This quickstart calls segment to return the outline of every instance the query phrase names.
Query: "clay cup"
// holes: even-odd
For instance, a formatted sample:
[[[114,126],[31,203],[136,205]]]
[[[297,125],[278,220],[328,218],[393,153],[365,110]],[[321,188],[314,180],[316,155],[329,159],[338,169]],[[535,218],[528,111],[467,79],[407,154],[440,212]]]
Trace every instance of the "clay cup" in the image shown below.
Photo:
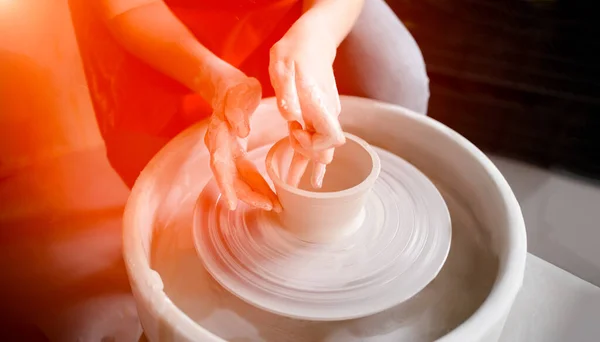
[[[282,139],[275,143],[268,153],[266,159],[266,169],[281,203],[283,210],[278,216],[284,228],[304,241],[315,243],[327,243],[350,235],[360,227],[364,218],[364,211],[363,207],[374,184],[380,173],[381,163],[376,151],[365,141],[353,135],[346,133],[346,142],[343,146],[336,148],[334,158],[327,168],[321,189],[313,189],[310,183],[310,176],[312,172],[312,164],[308,167],[297,188],[289,185],[285,182],[289,168],[294,152],[288,138]]]

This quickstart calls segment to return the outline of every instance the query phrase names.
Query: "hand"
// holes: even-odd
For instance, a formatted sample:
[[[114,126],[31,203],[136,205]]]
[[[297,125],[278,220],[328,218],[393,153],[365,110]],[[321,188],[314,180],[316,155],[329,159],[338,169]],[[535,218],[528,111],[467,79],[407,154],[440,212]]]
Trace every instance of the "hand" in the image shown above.
[[[259,105],[261,98],[261,85],[256,79],[248,77],[238,70],[232,67],[230,71],[224,73],[215,86],[215,94],[212,102],[213,112],[205,138],[205,143],[210,153],[210,165],[215,178],[229,209],[234,211],[237,206],[237,201],[240,200],[254,207],[269,211],[271,210],[280,211],[281,207],[275,194],[251,161],[247,158],[246,145],[246,139],[250,132],[250,117]]]
[[[286,182],[293,186],[297,186],[308,165],[309,161],[313,162],[313,171],[310,184],[317,189],[321,187],[327,164],[332,161],[335,147],[345,144],[345,137],[338,120],[341,106],[332,66],[337,46],[325,33],[319,36],[290,31],[271,50],[269,71],[272,84],[274,88],[280,112],[289,123],[290,140],[295,152]]]

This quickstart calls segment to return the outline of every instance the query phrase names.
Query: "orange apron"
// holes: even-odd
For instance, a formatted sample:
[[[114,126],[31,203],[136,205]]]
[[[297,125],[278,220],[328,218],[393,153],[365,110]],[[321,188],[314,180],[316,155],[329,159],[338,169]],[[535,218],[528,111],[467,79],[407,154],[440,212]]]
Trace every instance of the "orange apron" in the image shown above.
[[[88,85],[100,131],[106,144],[107,155],[112,165],[130,187],[147,162],[172,138],[191,124],[211,115],[210,107],[198,96],[182,85],[150,67],[127,52],[115,41],[106,28],[90,9],[87,0],[70,0],[71,11]],[[269,48],[281,38],[301,13],[301,2],[296,0],[166,0],[165,2],[173,12],[207,48],[226,61],[259,80],[263,87],[263,96],[272,96],[273,92],[268,76]]]

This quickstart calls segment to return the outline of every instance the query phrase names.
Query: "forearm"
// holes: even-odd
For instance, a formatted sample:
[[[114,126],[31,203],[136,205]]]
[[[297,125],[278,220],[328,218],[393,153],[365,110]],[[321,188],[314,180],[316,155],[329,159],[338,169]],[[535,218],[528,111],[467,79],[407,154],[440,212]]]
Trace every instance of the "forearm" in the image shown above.
[[[289,32],[298,31],[306,32],[311,36],[320,37],[327,36],[337,48],[350,32],[360,13],[364,4],[364,0],[304,0],[303,7],[304,13],[298,21],[293,26]]]
[[[161,0],[101,0],[100,12],[107,25],[115,37],[128,51],[147,63],[201,95],[205,100],[210,101],[214,94],[214,86],[219,80],[222,72],[229,69],[229,65],[220,59],[200,43],[186,27],[175,16]]]

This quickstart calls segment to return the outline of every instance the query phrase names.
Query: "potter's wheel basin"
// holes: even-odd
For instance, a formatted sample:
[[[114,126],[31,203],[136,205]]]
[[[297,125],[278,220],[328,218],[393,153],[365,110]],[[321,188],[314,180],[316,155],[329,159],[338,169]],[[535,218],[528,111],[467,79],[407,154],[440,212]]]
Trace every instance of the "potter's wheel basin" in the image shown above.
[[[453,247],[455,235],[464,237],[473,236],[474,240],[469,242],[489,255],[484,258],[464,257],[459,249],[451,248],[449,259],[441,274],[450,274],[449,280],[465,279],[478,267],[473,259],[489,260],[493,274],[480,284],[476,280],[480,299],[468,314],[451,315],[459,306],[447,305],[448,317],[461,316],[460,322],[447,322],[449,329],[431,336],[443,341],[496,341],[522,282],[526,255],[526,239],[523,219],[515,197],[501,174],[483,153],[461,136],[436,121],[399,107],[353,97],[342,97],[342,124],[345,130],[362,138],[371,144],[402,157],[422,171],[438,186],[449,206],[453,222],[463,222],[460,229],[453,225]],[[203,163],[207,154],[202,143],[206,125],[201,123],[184,132],[167,145],[152,161],[138,179],[128,202],[124,219],[124,254],[130,280],[146,336],[151,341],[218,341],[236,338],[219,333],[215,326],[226,320],[232,327],[237,324],[229,312],[209,312],[207,307],[225,304],[210,302],[224,291],[209,284],[197,270],[201,268],[192,243],[190,225],[195,199],[211,177]],[[286,125],[278,115],[274,99],[265,99],[254,116],[253,135],[249,143],[250,149],[269,144],[286,135]],[[348,328],[340,327],[338,336],[328,335],[326,341],[349,340],[361,334],[359,340],[394,332],[386,331],[384,321],[402,313],[395,313],[376,318],[377,322],[355,322]],[[252,312],[253,308],[243,307],[234,319],[247,315],[243,324],[260,325],[260,315]],[[404,311],[411,313],[436,304],[418,300]],[[269,339],[258,329],[253,336],[245,336],[246,340]],[[426,299],[435,288],[436,279],[422,294]],[[270,325],[286,326],[289,322],[271,318]],[[195,297],[202,286],[213,296]],[[310,326],[317,333],[329,329],[321,326]],[[419,341],[419,336],[402,335]]]

